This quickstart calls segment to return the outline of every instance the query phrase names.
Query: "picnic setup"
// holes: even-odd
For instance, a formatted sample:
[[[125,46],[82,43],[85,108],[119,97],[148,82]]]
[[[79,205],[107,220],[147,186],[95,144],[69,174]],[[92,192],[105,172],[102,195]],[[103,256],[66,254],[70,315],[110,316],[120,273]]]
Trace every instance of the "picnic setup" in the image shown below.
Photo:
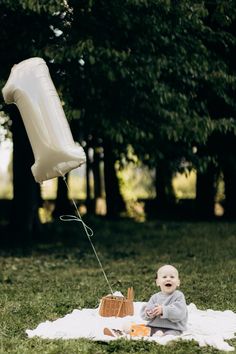
[[[231,311],[214,311],[210,309],[204,310],[200,310],[192,303],[188,305],[189,320],[187,330],[178,336],[168,335],[161,337],[151,337],[150,332],[140,316],[141,307],[145,305],[143,302],[132,302],[133,314],[131,315],[129,309],[125,305],[128,299],[119,297],[113,297],[109,295],[107,304],[105,296],[101,301],[100,307],[96,309],[88,309],[76,310],[62,318],[52,321],[41,322],[35,329],[28,329],[26,332],[30,338],[37,336],[46,339],[59,339],[88,338],[93,341],[103,341],[107,342],[119,339],[154,341],[161,345],[165,345],[172,341],[187,340],[194,340],[199,343],[199,347],[212,346],[219,350],[227,352],[234,351],[234,348],[228,344],[226,340],[234,337],[236,322],[236,314]],[[114,311],[119,309],[121,302],[123,309],[114,316]],[[118,304],[111,307],[110,301]]]
[[[236,171],[235,167],[236,127],[235,6],[231,1],[164,1],[128,0],[122,3],[118,1],[25,1],[16,2],[3,0],[0,4],[2,27],[0,78],[2,95],[0,102],[0,291],[1,306],[0,352],[8,354],[71,353],[95,354],[113,353],[210,353],[236,352],[235,252],[236,242]]]

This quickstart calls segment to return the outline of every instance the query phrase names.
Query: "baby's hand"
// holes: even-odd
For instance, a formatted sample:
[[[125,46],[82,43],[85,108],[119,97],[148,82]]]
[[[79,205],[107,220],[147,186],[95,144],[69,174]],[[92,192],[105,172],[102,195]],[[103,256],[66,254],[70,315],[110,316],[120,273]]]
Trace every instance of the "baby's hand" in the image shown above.
[[[160,316],[163,314],[163,310],[161,305],[158,304],[158,305],[153,308],[152,313],[153,317]]]
[[[147,309],[146,311],[146,315],[150,318],[154,318],[156,316],[153,314],[153,310],[155,309],[148,309],[150,310]]]

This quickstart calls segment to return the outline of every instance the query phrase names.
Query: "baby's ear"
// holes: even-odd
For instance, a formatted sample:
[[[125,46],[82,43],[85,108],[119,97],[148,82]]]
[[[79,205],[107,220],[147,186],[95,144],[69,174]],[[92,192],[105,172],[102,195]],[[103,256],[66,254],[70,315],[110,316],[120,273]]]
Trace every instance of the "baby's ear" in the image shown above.
[[[158,277],[156,277],[156,285],[159,286],[160,285]]]
[[[178,278],[177,285],[178,286],[180,286],[180,280]]]

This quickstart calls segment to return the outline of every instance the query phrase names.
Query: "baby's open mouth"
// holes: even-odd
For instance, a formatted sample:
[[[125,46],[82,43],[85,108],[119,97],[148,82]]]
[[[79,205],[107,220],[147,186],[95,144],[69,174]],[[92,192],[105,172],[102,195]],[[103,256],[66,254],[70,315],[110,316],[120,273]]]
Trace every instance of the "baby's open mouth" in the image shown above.
[[[169,283],[168,283],[166,284],[165,285],[165,286],[170,287],[173,285]]]

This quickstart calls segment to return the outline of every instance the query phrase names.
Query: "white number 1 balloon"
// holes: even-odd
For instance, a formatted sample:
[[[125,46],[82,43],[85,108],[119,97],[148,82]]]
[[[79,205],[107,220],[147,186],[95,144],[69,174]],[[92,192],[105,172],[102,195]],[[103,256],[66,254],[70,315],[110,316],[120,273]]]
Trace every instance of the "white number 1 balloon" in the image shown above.
[[[35,162],[31,168],[34,177],[37,183],[56,177],[65,175],[69,171],[82,165],[86,160],[85,154],[81,146],[75,144],[57,92],[51,79],[47,65],[43,59],[34,57],[23,61],[18,64],[13,66],[8,80],[2,91],[4,99],[7,104],[15,103],[20,111],[32,148],[34,154]]]

